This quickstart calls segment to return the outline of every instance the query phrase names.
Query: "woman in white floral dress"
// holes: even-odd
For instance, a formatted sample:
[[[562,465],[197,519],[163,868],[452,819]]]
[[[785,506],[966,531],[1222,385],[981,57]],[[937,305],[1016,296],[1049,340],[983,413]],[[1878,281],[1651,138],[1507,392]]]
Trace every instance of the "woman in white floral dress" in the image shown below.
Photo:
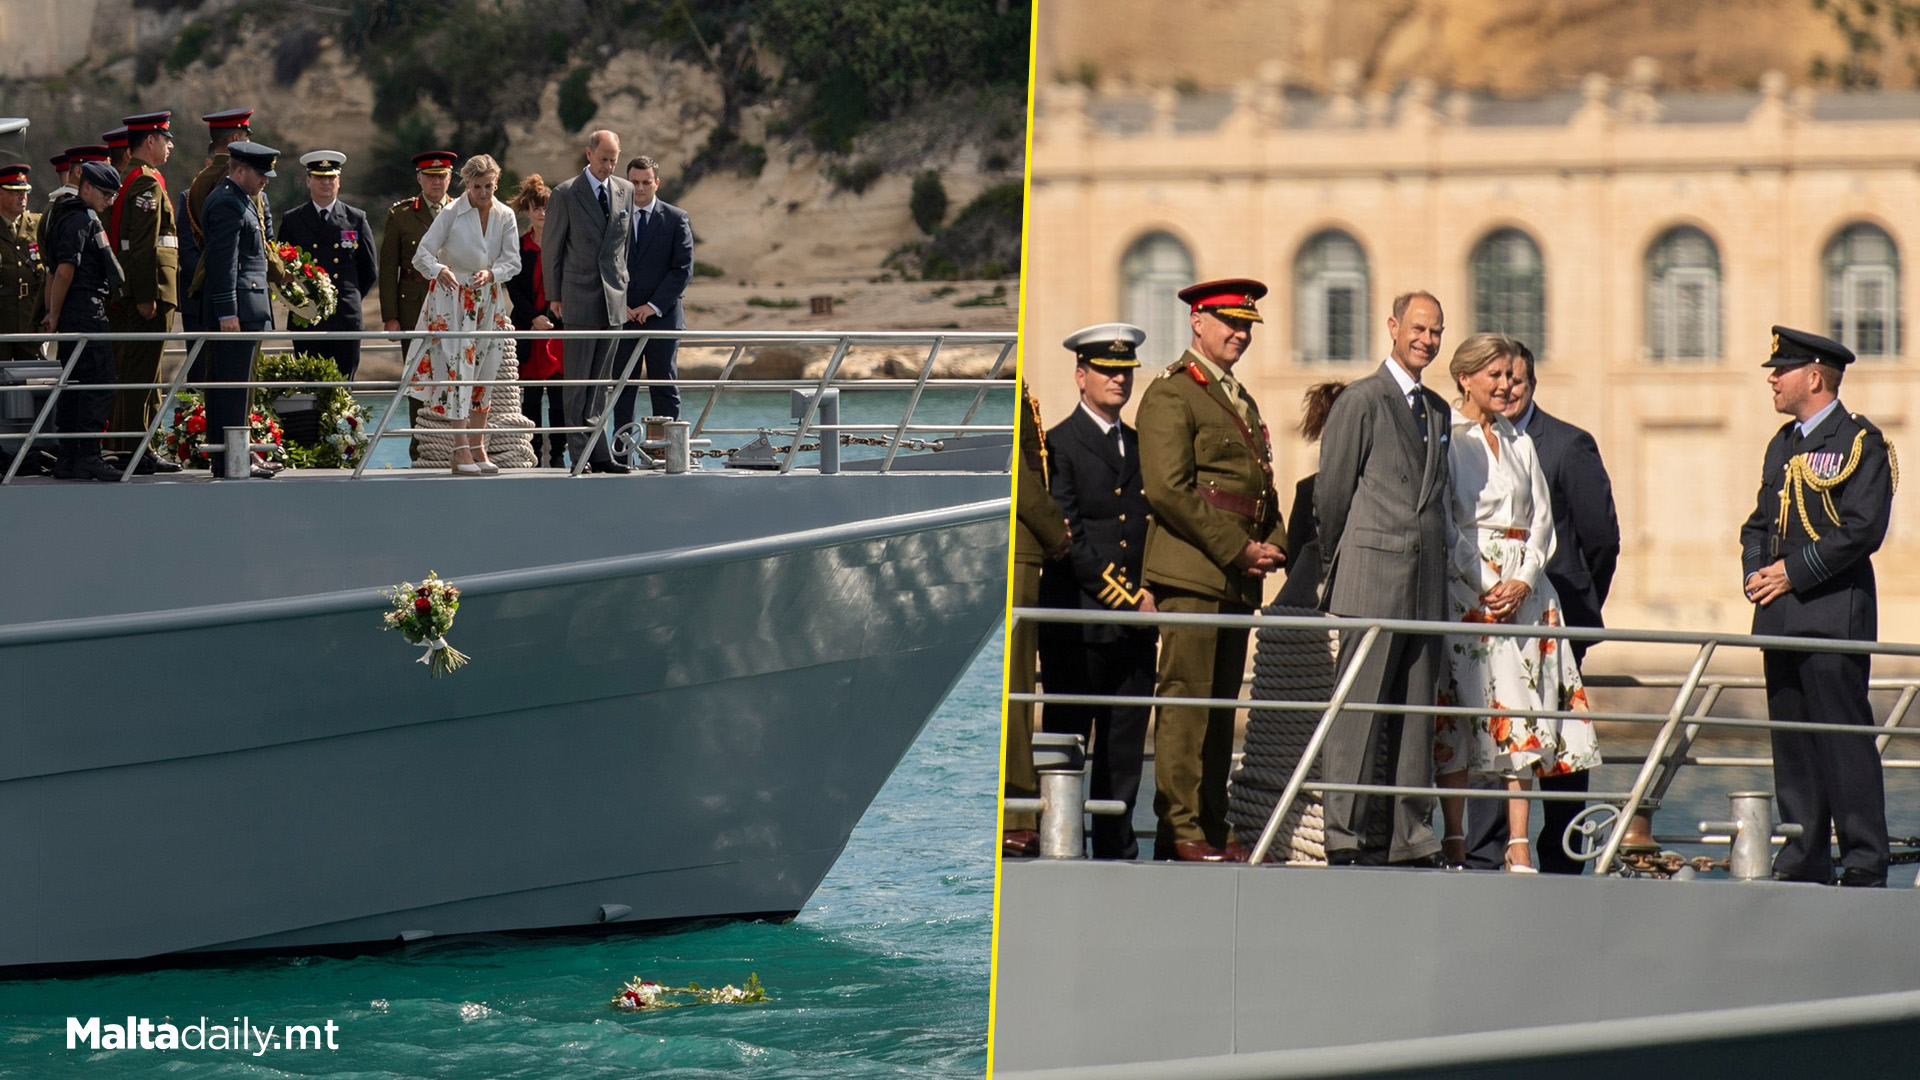
[[[1560,600],[1543,572],[1555,545],[1549,487],[1530,440],[1501,415],[1508,402],[1519,345],[1502,334],[1476,334],[1459,345],[1449,369],[1462,393],[1450,438],[1449,617],[1462,622],[1562,626]],[[1467,635],[1448,637],[1449,669],[1439,696],[1440,704],[1517,711],[1514,717],[1440,717],[1436,725],[1435,773],[1440,785],[1465,788],[1472,776],[1503,778],[1511,791],[1527,790],[1534,778],[1582,770],[1600,762],[1591,722],[1538,717],[1536,711],[1585,711],[1587,698],[1573,654],[1565,639]],[[1508,801],[1510,832],[1508,869],[1532,873],[1527,800]],[[1445,857],[1456,864],[1464,857],[1463,798],[1442,799]]]
[[[470,157],[460,172],[465,196],[450,203],[437,217],[417,247],[412,266],[431,283],[416,329],[446,333],[429,339],[409,374],[408,393],[422,401],[422,409],[451,420],[465,420],[465,428],[484,432],[490,410],[488,388],[467,385],[470,381],[496,379],[507,344],[505,338],[484,340],[459,335],[476,330],[512,330],[511,304],[504,284],[520,271],[519,234],[514,211],[495,198],[501,167],[487,154]],[[463,474],[498,473],[486,454],[484,434],[454,435],[452,471]]]

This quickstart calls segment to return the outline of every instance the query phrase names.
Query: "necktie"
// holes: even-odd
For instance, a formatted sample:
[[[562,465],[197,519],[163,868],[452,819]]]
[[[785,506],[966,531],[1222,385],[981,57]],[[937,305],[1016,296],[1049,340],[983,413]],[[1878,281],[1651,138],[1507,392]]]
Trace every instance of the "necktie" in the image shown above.
[[[1804,440],[1800,426],[1797,422],[1791,427],[1788,438],[1788,447],[1790,456],[1799,453]]]
[[[603,184],[597,186],[598,201],[603,211],[603,215],[610,217],[610,200],[607,187]]]
[[[647,230],[650,215],[643,209],[635,212],[635,225],[633,239],[633,247],[637,251],[643,246]]]
[[[1421,390],[1417,386],[1410,394],[1410,405],[1423,443],[1427,438],[1427,430],[1428,408]]]
[[[1126,455],[1125,451],[1122,427],[1117,423],[1110,428],[1109,432],[1117,454],[1124,460]]]

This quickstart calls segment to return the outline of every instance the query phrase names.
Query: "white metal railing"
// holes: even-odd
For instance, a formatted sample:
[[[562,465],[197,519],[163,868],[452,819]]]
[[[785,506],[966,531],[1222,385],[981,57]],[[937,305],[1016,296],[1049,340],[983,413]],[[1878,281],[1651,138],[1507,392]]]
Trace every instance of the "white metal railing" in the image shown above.
[[[879,471],[890,472],[901,448],[919,442],[918,434],[1012,435],[1013,425],[974,422],[990,390],[1004,383],[1017,338],[1014,332],[918,331],[648,331],[646,330],[476,331],[471,333],[284,331],[0,335],[0,344],[75,345],[53,380],[0,386],[0,394],[45,392],[48,396],[25,433],[0,433],[0,445],[12,454],[0,484],[13,482],[34,443],[67,439],[139,439],[120,479],[130,479],[183,389],[308,388],[311,382],[249,382],[188,381],[207,344],[217,341],[291,344],[350,341],[403,343],[402,372],[410,370],[429,339],[454,337],[487,340],[545,339],[632,342],[621,369],[604,379],[466,380],[465,386],[605,387],[607,411],[625,390],[664,386],[711,390],[689,435],[768,433],[766,429],[712,428],[707,424],[722,393],[810,392],[810,398],[796,428],[779,432],[793,439],[778,462],[779,473],[792,471],[810,434],[842,439],[863,431],[886,435],[887,452]],[[62,393],[83,390],[157,390],[163,391],[162,404],[145,430],[60,433],[51,431],[55,407]],[[129,341],[179,343],[187,351],[170,380],[149,383],[74,383],[73,370],[88,343]],[[673,339],[683,346],[731,349],[718,378],[658,380],[633,377],[649,341]],[[820,405],[828,389],[867,391],[905,390],[910,393],[896,423],[844,424],[819,422]],[[736,377],[748,350],[770,346],[833,349],[819,378],[749,379]],[[850,379],[839,374],[855,348],[905,345],[926,350],[911,379]],[[964,387],[976,391],[962,419],[957,424],[914,424],[911,417],[927,389]],[[934,378],[933,371],[943,349],[962,346],[994,350],[994,360],[982,378]],[[512,430],[529,435],[587,434],[587,444],[570,468],[579,475],[602,438],[608,438],[605,413],[583,426],[540,425]],[[396,407],[387,407],[351,475],[361,477],[379,441],[392,437],[447,434],[449,429],[394,426]],[[355,380],[331,384],[357,394],[399,396],[408,383],[404,380]]]
[[[1710,714],[1726,690],[1765,685],[1755,675],[1708,674],[1709,664],[1720,650],[1741,649],[1920,658],[1920,644],[1673,631],[1475,624],[1323,616],[1217,615],[1016,608],[1009,613],[1013,622],[1295,630],[1359,635],[1357,641],[1342,650],[1346,664],[1328,700],[1008,693],[1009,703],[1178,706],[1206,708],[1279,708],[1321,716],[1249,859],[1255,865],[1265,860],[1286,814],[1304,791],[1386,795],[1577,801],[1613,805],[1616,812],[1596,864],[1602,874],[1614,868],[1635,811],[1656,808],[1682,766],[1747,766],[1769,764],[1771,759],[1697,757],[1690,750],[1704,728],[1804,731],[1846,737],[1873,737],[1882,752],[1892,739],[1920,736],[1920,729],[1901,726],[1920,691],[1920,675],[1872,679],[1869,688],[1900,694],[1884,721],[1872,727],[1746,719]],[[1344,714],[1414,714],[1469,717],[1531,717],[1658,725],[1658,731],[1629,788],[1622,791],[1560,792],[1349,784],[1309,779],[1333,724]],[[1676,678],[1592,678],[1588,685],[1674,690],[1664,712],[1521,710],[1432,705],[1411,706],[1353,700],[1353,686],[1362,663],[1385,635],[1462,635],[1558,639],[1692,647],[1694,653],[1686,674]],[[1892,768],[1920,768],[1920,759],[1884,760]]]

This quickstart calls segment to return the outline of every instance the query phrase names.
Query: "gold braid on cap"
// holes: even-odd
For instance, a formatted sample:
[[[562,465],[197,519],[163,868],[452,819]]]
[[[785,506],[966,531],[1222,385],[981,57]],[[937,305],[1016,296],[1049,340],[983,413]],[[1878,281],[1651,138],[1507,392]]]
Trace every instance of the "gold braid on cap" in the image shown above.
[[[1780,537],[1785,538],[1790,520],[1790,510],[1796,512],[1803,527],[1812,540],[1817,541],[1822,537],[1814,527],[1807,509],[1806,489],[1810,488],[1818,495],[1827,518],[1835,526],[1842,524],[1830,493],[1854,473],[1860,463],[1867,432],[1863,429],[1857,433],[1845,465],[1835,476],[1829,479],[1821,479],[1812,471],[1807,454],[1795,455],[1785,464],[1776,529]],[[1892,445],[1887,445],[1893,487],[1897,490],[1898,468]]]

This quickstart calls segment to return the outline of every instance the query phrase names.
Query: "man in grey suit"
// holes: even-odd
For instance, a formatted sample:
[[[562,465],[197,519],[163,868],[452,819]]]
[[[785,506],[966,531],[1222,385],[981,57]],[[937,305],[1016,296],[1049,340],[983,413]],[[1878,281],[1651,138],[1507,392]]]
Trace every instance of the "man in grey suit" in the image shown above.
[[[588,137],[584,172],[556,185],[550,196],[543,243],[543,270],[551,317],[566,328],[579,330],[619,328],[626,319],[627,255],[634,203],[632,184],[613,174],[620,155],[619,137],[609,130],[597,130]],[[604,380],[610,378],[615,340],[566,341],[563,356],[563,378]],[[568,426],[600,425],[605,422],[607,387],[566,386],[562,396]],[[627,473],[629,468],[614,462],[604,433],[596,442],[588,465],[592,472]],[[586,451],[587,433],[581,432],[567,435],[571,460],[578,462]]]
[[[1416,292],[1396,297],[1388,323],[1393,351],[1374,375],[1354,381],[1334,402],[1323,433],[1313,509],[1325,561],[1320,589],[1321,607],[1338,616],[1444,620],[1450,411],[1442,397],[1421,385],[1421,375],[1438,356],[1444,328],[1441,305],[1430,293]],[[1338,717],[1323,750],[1322,775],[1329,783],[1377,783],[1374,767],[1383,742],[1391,782],[1404,786],[1432,787],[1433,721],[1431,714],[1390,715],[1348,710]],[[1375,863],[1438,866],[1440,845],[1431,828],[1432,798],[1392,798],[1386,847],[1381,848],[1368,820],[1388,811],[1388,799],[1330,791],[1324,801],[1326,851],[1330,864]],[[1349,699],[1357,703],[1431,706],[1444,660],[1441,637],[1382,635],[1361,666]],[[1343,670],[1361,636],[1344,634],[1341,649]]]

